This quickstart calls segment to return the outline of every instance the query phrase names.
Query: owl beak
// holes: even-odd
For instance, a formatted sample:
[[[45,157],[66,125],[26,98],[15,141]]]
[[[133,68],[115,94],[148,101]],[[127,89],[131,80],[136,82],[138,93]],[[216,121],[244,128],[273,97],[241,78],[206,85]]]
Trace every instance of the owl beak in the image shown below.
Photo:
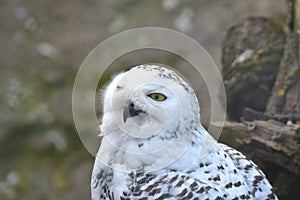
[[[128,101],[125,106],[123,113],[123,120],[125,124],[127,120],[127,119],[131,117],[138,116],[139,114],[140,113],[145,111],[143,111],[135,108],[135,107],[134,103],[132,101]]]

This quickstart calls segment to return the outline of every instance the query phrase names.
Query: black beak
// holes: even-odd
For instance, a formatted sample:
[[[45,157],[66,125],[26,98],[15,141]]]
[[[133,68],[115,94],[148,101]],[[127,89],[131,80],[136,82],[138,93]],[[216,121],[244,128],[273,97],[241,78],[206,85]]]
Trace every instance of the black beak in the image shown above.
[[[123,113],[123,120],[125,124],[127,120],[127,119],[131,117],[138,116],[139,114],[140,113],[145,111],[143,111],[135,108],[135,107],[134,103],[132,101],[128,101],[128,102],[125,106]]]

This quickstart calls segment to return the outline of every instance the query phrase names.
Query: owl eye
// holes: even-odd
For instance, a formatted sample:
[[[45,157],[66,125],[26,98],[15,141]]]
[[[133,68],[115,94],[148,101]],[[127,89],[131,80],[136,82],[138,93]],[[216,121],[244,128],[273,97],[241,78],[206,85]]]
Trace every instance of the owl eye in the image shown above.
[[[163,101],[167,99],[168,98],[164,95],[160,93],[152,93],[148,95],[149,97],[156,101]]]

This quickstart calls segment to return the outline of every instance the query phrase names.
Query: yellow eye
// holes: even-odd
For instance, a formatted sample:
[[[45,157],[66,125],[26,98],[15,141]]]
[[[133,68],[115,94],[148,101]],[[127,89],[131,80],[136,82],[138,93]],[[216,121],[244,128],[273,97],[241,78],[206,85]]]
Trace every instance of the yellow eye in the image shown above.
[[[152,93],[148,95],[149,97],[156,101],[162,101],[166,100],[167,97],[164,95],[160,93]]]

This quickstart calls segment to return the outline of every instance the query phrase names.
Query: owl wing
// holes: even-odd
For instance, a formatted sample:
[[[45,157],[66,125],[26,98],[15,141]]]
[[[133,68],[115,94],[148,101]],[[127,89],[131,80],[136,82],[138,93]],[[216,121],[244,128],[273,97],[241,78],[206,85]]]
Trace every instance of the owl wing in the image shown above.
[[[94,168],[92,173],[91,182],[91,199],[94,200],[113,200],[113,193],[110,188],[111,182],[112,184],[113,173],[112,169],[103,165],[103,164],[98,163],[97,164],[95,160]]]
[[[277,198],[272,189],[272,187],[265,175],[258,167],[258,166],[241,153],[235,149],[223,144],[220,144],[220,146],[224,151],[232,160],[237,169],[239,174],[241,174],[244,178],[244,180],[248,186],[250,190],[252,196],[256,199],[267,199],[271,200],[273,199],[277,199]]]

